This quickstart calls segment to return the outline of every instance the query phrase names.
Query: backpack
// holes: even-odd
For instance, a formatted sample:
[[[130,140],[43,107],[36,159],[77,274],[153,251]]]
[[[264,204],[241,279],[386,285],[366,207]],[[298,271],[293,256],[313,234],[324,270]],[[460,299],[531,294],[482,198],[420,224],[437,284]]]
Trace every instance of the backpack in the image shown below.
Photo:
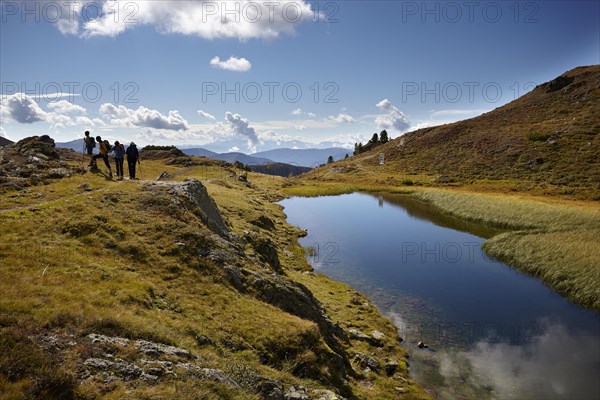
[[[96,146],[95,140],[94,139],[90,137],[86,137],[85,139],[85,143],[87,148],[95,148]]]
[[[109,153],[112,149],[112,147],[109,141],[108,140],[104,140],[103,143],[106,149],[107,153]]]

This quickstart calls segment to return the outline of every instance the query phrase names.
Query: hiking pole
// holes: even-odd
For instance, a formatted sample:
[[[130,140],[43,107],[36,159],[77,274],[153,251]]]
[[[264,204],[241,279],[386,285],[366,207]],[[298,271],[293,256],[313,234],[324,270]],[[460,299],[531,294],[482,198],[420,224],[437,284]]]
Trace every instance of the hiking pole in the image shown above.
[[[84,142],[82,151],[81,168],[83,168],[83,164],[85,155],[85,149],[86,145],[84,140]]]

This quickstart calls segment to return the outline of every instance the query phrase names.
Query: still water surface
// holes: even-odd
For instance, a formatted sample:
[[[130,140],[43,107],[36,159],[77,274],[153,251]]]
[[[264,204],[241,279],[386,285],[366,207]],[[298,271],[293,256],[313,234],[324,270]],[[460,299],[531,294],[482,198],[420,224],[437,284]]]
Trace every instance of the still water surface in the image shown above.
[[[411,373],[419,383],[440,399],[600,399],[600,315],[578,307],[546,287],[540,281],[486,256],[480,247],[484,239],[500,232],[449,217],[407,196],[387,194],[377,195],[355,193],[347,195],[312,198],[290,198],[281,202],[290,223],[308,230],[308,236],[299,240],[303,246],[310,249],[308,259],[317,272],[347,283],[370,298],[378,308],[396,324],[410,354]],[[420,350],[416,344],[421,340],[430,347]]]

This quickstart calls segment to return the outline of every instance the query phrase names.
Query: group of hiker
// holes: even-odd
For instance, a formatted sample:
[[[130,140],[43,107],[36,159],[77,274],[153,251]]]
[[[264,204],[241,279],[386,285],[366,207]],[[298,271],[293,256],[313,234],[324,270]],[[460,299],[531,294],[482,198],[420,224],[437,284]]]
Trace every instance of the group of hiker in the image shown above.
[[[84,143],[87,154],[91,156],[89,165],[92,170],[97,170],[97,160],[102,159],[108,169],[110,178],[113,179],[112,169],[109,160],[109,154],[113,153],[115,162],[117,179],[124,180],[124,172],[123,168],[125,156],[127,157],[127,161],[130,179],[136,179],[136,164],[140,164],[140,159],[138,150],[136,144],[132,141],[126,150],[124,145],[116,140],[112,146],[108,140],[102,140],[101,136],[96,136],[95,140],[91,135],[89,131],[85,131]],[[98,143],[99,150],[99,154],[93,155],[93,151],[96,146]]]

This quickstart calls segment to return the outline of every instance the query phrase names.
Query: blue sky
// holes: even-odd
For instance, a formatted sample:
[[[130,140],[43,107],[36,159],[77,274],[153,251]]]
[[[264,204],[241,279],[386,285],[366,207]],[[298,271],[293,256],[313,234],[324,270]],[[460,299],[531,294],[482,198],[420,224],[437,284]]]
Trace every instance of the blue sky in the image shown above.
[[[61,142],[79,137],[85,129],[110,139],[150,144],[200,145],[215,151],[237,150],[251,152],[280,147],[350,146],[356,141],[367,141],[373,133],[386,128],[392,138],[414,129],[472,117],[495,108],[576,66],[600,63],[600,6],[598,1],[445,2],[381,1],[216,1],[4,1],[0,1],[0,37],[0,134],[15,140],[35,134],[48,134]]]

